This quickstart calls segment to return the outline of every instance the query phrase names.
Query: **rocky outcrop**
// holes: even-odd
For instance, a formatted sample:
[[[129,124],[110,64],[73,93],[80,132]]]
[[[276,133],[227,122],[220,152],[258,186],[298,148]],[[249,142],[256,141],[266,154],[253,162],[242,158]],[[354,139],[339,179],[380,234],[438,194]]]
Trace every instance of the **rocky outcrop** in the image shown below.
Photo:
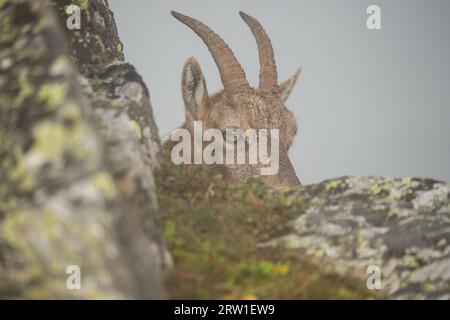
[[[286,196],[300,198],[304,206],[297,219],[290,223],[291,230],[262,245],[284,247],[288,250],[295,250],[322,259],[336,271],[367,278],[375,272],[372,266],[378,267],[381,275],[381,288],[388,299],[450,299],[450,184],[426,179],[407,178],[399,179],[384,177],[344,177],[339,179],[330,180],[314,185],[304,186],[298,191],[292,191]]]
[[[0,1],[0,168],[2,180],[0,187],[0,296],[10,298],[165,298],[162,283],[163,274],[172,264],[162,238],[152,170],[158,166],[161,152],[159,140],[150,105],[148,91],[134,67],[124,62],[121,42],[118,38],[112,14],[105,1],[18,1]],[[65,285],[72,265],[79,266],[81,273],[81,290],[71,290]],[[65,25],[68,14],[73,13],[73,4],[81,8],[81,30],[68,30]]]

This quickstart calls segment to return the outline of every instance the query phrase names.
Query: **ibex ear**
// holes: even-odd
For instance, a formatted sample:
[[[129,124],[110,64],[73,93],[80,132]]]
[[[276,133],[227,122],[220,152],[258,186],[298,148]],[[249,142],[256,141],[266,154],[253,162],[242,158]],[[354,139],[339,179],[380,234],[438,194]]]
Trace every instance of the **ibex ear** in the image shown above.
[[[302,71],[302,68],[300,67],[293,76],[290,77],[290,78],[279,85],[280,99],[284,102],[287,100],[292,90]]]
[[[207,89],[205,80],[199,64],[198,63],[195,58],[191,57],[184,64],[182,76],[182,94],[186,109],[186,122],[187,126],[195,120],[201,120],[206,110],[209,106],[209,102]]]

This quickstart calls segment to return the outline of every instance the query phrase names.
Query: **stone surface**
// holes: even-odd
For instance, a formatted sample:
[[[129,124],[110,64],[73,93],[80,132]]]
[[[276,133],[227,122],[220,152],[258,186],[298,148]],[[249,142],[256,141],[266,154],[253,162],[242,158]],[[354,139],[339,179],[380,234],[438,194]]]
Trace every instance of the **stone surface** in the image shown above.
[[[162,284],[163,275],[172,263],[162,238],[152,170],[158,166],[161,152],[157,129],[153,118],[148,91],[134,67],[124,62],[121,43],[118,38],[113,16],[105,1],[34,1],[0,1],[0,174],[2,181],[0,188],[0,297],[13,298],[164,298],[165,294]],[[68,30],[64,27],[67,16],[66,9],[72,3],[81,7],[81,30]],[[82,290],[68,290],[66,286],[66,267],[77,264],[81,269]]]
[[[300,190],[286,192],[287,197],[300,197],[306,208],[300,212],[298,218],[290,223],[291,230],[261,246],[283,246],[290,250],[297,250],[323,259],[337,271],[343,273],[349,273],[367,278],[367,269],[371,264],[380,267],[382,288],[388,299],[450,299],[450,184],[426,179],[407,178],[399,179],[384,177],[344,177],[338,179],[328,180],[319,184],[303,186]]]

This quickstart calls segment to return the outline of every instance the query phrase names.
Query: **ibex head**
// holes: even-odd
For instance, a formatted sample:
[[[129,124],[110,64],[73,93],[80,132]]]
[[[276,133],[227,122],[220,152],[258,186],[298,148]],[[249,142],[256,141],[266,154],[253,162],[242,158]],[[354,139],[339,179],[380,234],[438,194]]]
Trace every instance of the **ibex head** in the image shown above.
[[[277,174],[261,176],[264,182],[272,188],[301,184],[288,157],[288,150],[297,131],[297,126],[294,116],[284,105],[301,71],[301,68],[289,79],[278,85],[278,78],[272,45],[268,36],[258,21],[245,13],[239,12],[242,18],[249,27],[256,40],[259,53],[260,66],[259,85],[257,89],[251,88],[248,82],[244,71],[231,50],[223,39],[201,22],[176,12],[172,11],[173,16],[193,30],[205,43],[212,55],[218,68],[224,89],[216,94],[209,96],[204,76],[198,63],[194,58],[188,59],[183,68],[182,79],[182,94],[186,110],[186,122],[184,127],[192,132],[194,120],[202,120],[203,130],[214,128],[224,131],[228,129],[279,129],[279,169]],[[261,164],[245,164],[243,165],[225,165],[227,175],[232,179],[238,181],[244,181],[250,177],[260,175]]]

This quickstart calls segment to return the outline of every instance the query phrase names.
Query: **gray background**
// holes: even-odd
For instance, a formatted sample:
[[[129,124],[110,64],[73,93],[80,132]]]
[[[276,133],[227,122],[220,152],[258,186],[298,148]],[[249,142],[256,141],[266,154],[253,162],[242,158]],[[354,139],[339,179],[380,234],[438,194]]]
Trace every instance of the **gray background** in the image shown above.
[[[110,5],[115,15],[120,37],[124,43],[126,59],[136,66],[150,89],[152,103],[161,135],[167,134],[183,122],[184,108],[180,91],[181,68],[187,57],[194,56],[201,63],[210,94],[222,88],[217,69],[205,45],[193,32],[170,15],[169,10],[175,10],[203,21],[225,39],[246,71],[250,84],[257,85],[259,65],[256,44],[248,28],[237,14],[240,9],[259,19],[272,39],[281,81],[289,77],[299,66],[303,66],[303,74],[286,105],[298,119],[299,131],[290,152],[290,157],[302,182],[309,183],[343,175],[377,175],[430,177],[450,181],[450,36],[450,0],[420,1],[403,0],[291,1],[218,1],[182,0],[177,1],[109,0]],[[366,9],[371,3],[381,6],[382,30],[369,31],[366,26]]]

